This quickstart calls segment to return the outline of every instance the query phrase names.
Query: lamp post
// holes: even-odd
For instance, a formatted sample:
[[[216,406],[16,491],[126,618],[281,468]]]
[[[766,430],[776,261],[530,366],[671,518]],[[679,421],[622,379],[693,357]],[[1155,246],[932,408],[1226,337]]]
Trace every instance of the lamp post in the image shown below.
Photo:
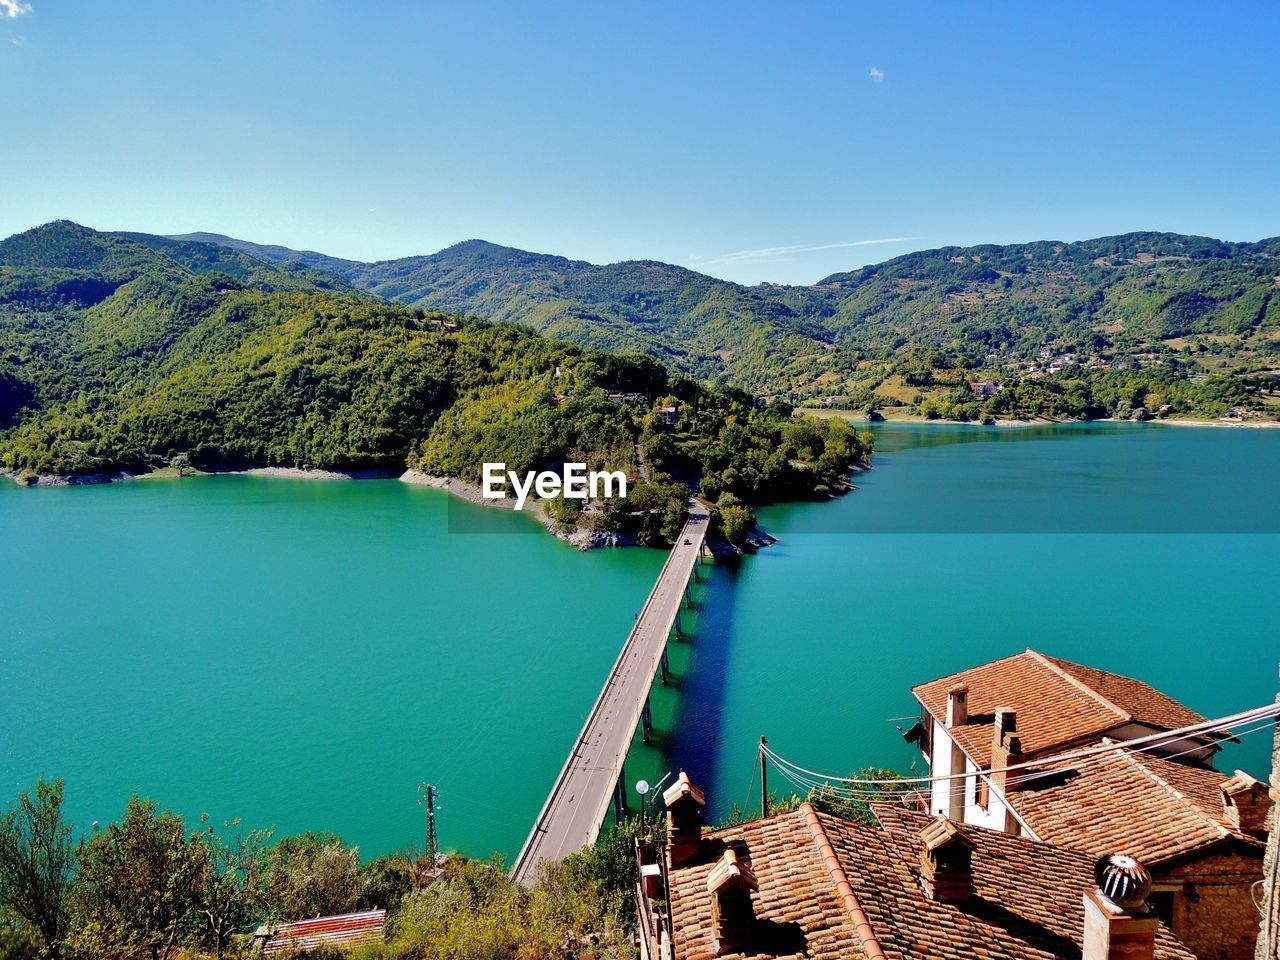
[[[646,780],[642,779],[636,783],[635,788],[641,799],[641,812],[642,834],[647,834],[646,818],[647,808],[647,795],[650,789],[649,783]]]

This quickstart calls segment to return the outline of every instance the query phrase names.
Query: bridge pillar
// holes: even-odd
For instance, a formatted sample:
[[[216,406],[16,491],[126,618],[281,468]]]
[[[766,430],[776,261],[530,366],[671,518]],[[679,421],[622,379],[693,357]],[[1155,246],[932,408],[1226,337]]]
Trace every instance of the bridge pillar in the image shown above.
[[[646,695],[642,712],[642,737],[644,744],[648,743],[653,730],[653,725],[650,698]]]
[[[660,663],[661,678],[663,685],[667,685],[669,678],[669,661],[668,646],[664,643]]]
[[[614,792],[614,803],[615,823],[621,823],[623,816],[627,809],[625,763],[624,761]]]

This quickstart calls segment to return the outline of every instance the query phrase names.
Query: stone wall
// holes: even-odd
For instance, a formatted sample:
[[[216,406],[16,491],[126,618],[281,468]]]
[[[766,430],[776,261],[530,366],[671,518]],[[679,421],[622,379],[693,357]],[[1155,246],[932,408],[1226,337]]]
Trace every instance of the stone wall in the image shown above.
[[[1176,884],[1180,887],[1174,899],[1173,931],[1201,960],[1254,960],[1256,940],[1259,928],[1259,916],[1252,897],[1252,885],[1262,878],[1261,849],[1254,855],[1236,852],[1212,853],[1172,869],[1154,871],[1156,885]]]

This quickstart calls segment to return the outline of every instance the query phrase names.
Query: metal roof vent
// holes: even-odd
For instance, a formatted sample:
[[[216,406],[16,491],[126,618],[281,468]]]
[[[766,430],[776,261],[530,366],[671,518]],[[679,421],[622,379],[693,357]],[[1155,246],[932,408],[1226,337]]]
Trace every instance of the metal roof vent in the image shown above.
[[[1129,855],[1112,854],[1101,858],[1095,863],[1094,876],[1099,890],[1121,908],[1132,909],[1140,907],[1144,904],[1152,886],[1152,877],[1147,868],[1137,859]]]

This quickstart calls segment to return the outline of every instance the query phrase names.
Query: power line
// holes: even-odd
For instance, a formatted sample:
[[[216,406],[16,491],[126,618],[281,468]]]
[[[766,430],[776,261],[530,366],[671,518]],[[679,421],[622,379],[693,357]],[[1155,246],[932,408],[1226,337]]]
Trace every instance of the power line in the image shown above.
[[[781,758],[775,758],[775,767],[793,783],[809,790],[820,790],[839,796],[862,800],[881,800],[899,798],[915,793],[927,783],[956,779],[957,775],[919,778],[883,779],[877,780],[833,777],[829,780],[806,772]],[[1183,740],[1185,736],[1174,733],[1156,741],[1149,742],[1136,749],[1130,749],[1130,745],[1137,741],[1119,741],[1104,746],[1105,750],[1096,752],[1101,754],[1085,762],[1057,768],[1037,768],[1021,777],[1010,778],[1006,789],[1011,789],[1023,783],[1064,773],[1076,772],[1094,765],[1110,761],[1118,753],[1129,755],[1153,752],[1163,746]],[[1269,729],[1274,724],[1265,722],[1239,733],[1241,737]],[[1165,759],[1173,759],[1203,749],[1201,744],[1176,753],[1161,755]],[[958,775],[962,777],[986,776],[994,771],[976,770]],[[1047,764],[1063,757],[1051,757],[1039,762]],[[855,784],[855,786],[837,786],[833,784]]]
[[[830,796],[863,801],[890,800],[899,799],[920,792],[915,780],[882,780],[878,786],[855,787],[834,785],[830,782],[796,773],[787,767],[779,765],[777,769],[793,784],[807,792],[818,791]],[[1039,770],[1019,778],[1011,778],[1006,785],[1006,791],[1013,790],[1024,783],[1062,773],[1075,772],[1114,759],[1116,753],[1108,753],[1083,763],[1053,770]],[[1153,752],[1162,746],[1179,741],[1182,737],[1174,737],[1169,740],[1151,744],[1136,750],[1119,750],[1124,756]],[[1202,744],[1170,754],[1160,754],[1161,759],[1171,760],[1203,749]],[[1239,732],[1241,737],[1260,732],[1274,726],[1269,721]],[[987,776],[988,771],[978,770],[967,773],[966,777]],[[1119,742],[1115,745],[1122,749],[1125,745]]]
[[[1280,716],[1280,704],[1273,704],[1168,731],[1162,731],[1131,740],[1098,745],[1033,761],[1029,761],[981,771],[986,774],[1036,770],[1039,776],[1047,775],[1045,767],[1054,764],[1071,763],[1055,773],[1078,768],[1072,761],[1120,751],[1139,752],[1136,748],[1152,744],[1165,744],[1205,734],[1220,733],[1261,720],[1273,719]],[[765,744],[761,749],[767,757],[779,765],[821,782],[834,782],[865,786],[883,786],[943,782],[971,777],[974,772],[964,772],[921,777],[883,778],[857,778],[828,775],[802,767],[782,757]]]

